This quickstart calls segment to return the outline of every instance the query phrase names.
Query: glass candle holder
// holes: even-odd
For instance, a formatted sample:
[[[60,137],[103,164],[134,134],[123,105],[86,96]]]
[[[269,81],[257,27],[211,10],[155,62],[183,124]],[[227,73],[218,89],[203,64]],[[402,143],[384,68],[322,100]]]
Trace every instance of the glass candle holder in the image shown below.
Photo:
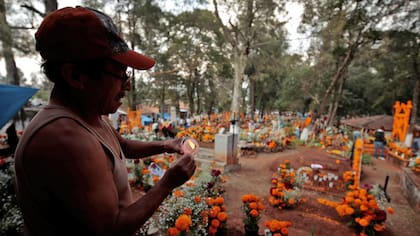
[[[185,154],[191,154],[193,156],[197,154],[199,150],[199,146],[198,142],[194,139],[190,137],[185,137],[182,142],[182,149]]]

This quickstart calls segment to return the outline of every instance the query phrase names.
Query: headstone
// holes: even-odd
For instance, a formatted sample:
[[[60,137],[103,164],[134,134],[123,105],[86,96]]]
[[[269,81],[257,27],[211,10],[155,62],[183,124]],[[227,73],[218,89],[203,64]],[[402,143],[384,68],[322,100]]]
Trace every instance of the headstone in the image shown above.
[[[216,160],[221,161],[225,163],[225,171],[228,172],[240,169],[240,165],[238,161],[237,154],[238,138],[239,138],[238,134],[226,133],[228,134],[216,134],[215,139],[215,152],[214,152]]]
[[[215,156],[216,160],[220,161],[227,162],[228,156],[232,156],[233,154],[233,136],[230,132],[225,134],[216,134],[215,139]]]

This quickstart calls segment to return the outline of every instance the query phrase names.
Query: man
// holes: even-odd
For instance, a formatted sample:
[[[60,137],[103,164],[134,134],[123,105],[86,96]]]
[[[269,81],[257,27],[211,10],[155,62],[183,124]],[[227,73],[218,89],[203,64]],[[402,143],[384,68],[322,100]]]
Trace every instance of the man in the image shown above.
[[[382,127],[378,129],[375,131],[374,150],[374,157],[381,160],[385,160],[384,158],[386,141],[385,136],[384,129],[383,125]],[[380,154],[379,152],[380,150]]]
[[[37,114],[25,131],[19,143],[16,153],[16,179],[18,200],[23,213],[26,235],[132,235],[143,225],[175,187],[180,186],[192,176],[196,167],[191,155],[183,155],[165,173],[161,180],[139,200],[133,201],[128,183],[125,158],[139,158],[165,152],[176,152],[183,154],[180,139],[144,143],[137,141],[125,140],[113,129],[103,117],[115,112],[121,104],[121,100],[130,88],[130,79],[126,73],[127,67],[146,70],[152,67],[155,63],[153,59],[128,49],[127,44],[117,35],[115,26],[109,17],[95,10],[81,7],[72,8],[68,7],[56,11],[46,16],[35,35],[37,49],[44,60],[43,67],[45,74],[54,84],[48,106]]]

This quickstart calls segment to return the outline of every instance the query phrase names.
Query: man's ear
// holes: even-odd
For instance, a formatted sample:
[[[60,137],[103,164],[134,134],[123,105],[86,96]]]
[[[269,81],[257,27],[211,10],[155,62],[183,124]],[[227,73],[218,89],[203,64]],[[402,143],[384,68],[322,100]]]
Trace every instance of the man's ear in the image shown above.
[[[81,78],[81,74],[77,67],[73,64],[69,63],[66,63],[62,65],[61,70],[60,72],[62,77],[67,84],[72,87],[78,89],[82,89],[84,88],[84,84],[82,79]]]

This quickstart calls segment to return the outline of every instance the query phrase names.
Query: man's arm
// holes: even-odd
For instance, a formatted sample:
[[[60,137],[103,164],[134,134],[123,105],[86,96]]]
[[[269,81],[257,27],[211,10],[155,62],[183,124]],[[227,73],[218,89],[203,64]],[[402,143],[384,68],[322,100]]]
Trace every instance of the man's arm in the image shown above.
[[[25,168],[30,175],[34,183],[41,183],[56,199],[60,205],[56,207],[63,210],[62,214],[66,214],[67,218],[74,218],[73,222],[80,222],[79,226],[68,222],[69,226],[80,227],[79,231],[83,234],[90,233],[94,235],[130,235],[140,228],[155,211],[171,190],[188,180],[195,170],[195,164],[191,157],[186,156],[177,160],[174,166],[167,170],[161,181],[144,196],[136,202],[125,208],[120,208],[117,190],[113,179],[112,164],[99,142],[90,134],[73,121],[58,120],[37,134],[38,142],[33,142],[27,151],[31,153],[25,160]],[[43,167],[41,171],[36,167]],[[61,219],[58,214],[57,219]]]
[[[158,154],[167,152],[168,153],[176,153],[183,154],[182,147],[183,138],[170,139],[159,141],[150,141],[144,142],[136,140],[132,140],[124,139],[115,129],[114,132],[118,139],[120,143],[122,149],[126,157],[130,159],[135,159],[142,158]]]

